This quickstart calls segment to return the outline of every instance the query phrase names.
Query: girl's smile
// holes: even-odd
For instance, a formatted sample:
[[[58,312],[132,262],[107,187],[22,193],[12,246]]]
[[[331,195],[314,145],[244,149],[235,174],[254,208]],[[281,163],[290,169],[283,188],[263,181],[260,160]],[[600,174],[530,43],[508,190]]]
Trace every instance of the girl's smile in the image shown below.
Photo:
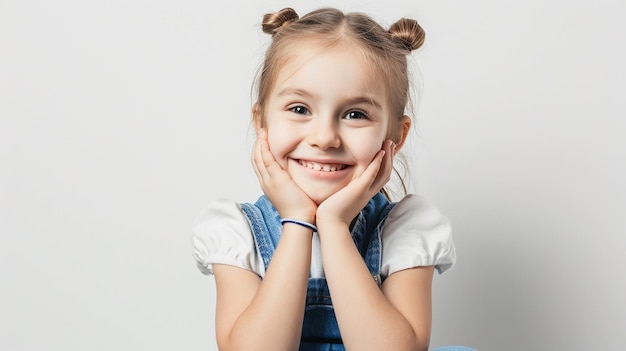
[[[335,180],[339,180],[344,177],[350,170],[351,166],[341,163],[319,162],[307,160],[298,159],[293,161],[297,162],[302,168],[302,172],[306,173],[309,177],[316,178],[327,181]]]
[[[326,172],[336,172],[344,169],[348,166],[343,164],[329,163],[320,163],[312,161],[298,160],[297,161],[299,164],[315,171]]]
[[[269,147],[275,159],[305,193],[318,204],[348,184],[366,169],[387,138],[390,118],[385,89],[359,50],[353,46],[339,45],[335,48],[320,50],[309,42],[293,49],[294,54],[278,75],[262,113],[267,130]]]

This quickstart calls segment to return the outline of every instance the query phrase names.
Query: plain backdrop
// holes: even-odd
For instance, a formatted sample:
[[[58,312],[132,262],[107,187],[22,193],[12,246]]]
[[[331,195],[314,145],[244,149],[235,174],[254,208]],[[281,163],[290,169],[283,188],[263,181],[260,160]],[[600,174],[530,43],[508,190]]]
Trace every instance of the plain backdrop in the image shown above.
[[[603,350],[624,348],[626,317],[626,264],[625,69],[626,5],[620,0],[494,1],[242,1],[84,0],[32,1],[0,0],[0,350],[214,350],[214,278],[201,275],[191,257],[190,230],[194,218],[209,201],[221,197],[251,202],[261,193],[248,159],[254,138],[250,129],[251,84],[269,38],[259,30],[262,15],[292,5],[301,15],[317,7],[332,5],[346,11],[363,11],[387,27],[402,16],[417,18],[427,31],[427,43],[410,58],[418,97],[415,128],[406,150],[412,164],[411,188],[433,200],[453,221],[459,261],[452,270],[434,278],[432,347],[459,343],[482,350]]]

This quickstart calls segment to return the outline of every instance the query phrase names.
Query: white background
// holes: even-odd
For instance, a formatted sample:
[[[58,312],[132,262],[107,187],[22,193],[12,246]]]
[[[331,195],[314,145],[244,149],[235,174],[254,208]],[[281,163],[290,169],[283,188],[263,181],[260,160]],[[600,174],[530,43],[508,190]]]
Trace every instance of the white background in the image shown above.
[[[210,1],[96,0],[22,1],[0,0],[0,350],[214,350],[214,280],[200,274],[191,258],[190,226],[206,202],[219,197],[251,202],[261,193],[249,163],[251,83],[269,37],[260,32],[261,15],[291,5],[301,14],[324,5],[366,12],[386,26],[403,16],[417,18],[427,31],[427,43],[413,58],[422,90],[413,142],[407,148],[413,163],[412,188],[433,200],[453,220],[459,262],[450,272],[435,276],[432,346],[463,344],[482,350],[595,350],[624,348],[626,317],[626,265],[625,68],[626,6],[621,0],[573,1],[306,1],[290,2],[228,1],[217,5]]]

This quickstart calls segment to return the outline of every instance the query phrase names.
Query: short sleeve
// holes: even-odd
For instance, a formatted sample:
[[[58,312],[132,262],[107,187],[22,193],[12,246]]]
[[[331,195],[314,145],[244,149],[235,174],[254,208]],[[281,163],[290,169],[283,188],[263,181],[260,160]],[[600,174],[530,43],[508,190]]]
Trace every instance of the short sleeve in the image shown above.
[[[263,263],[257,252],[256,247],[249,223],[238,204],[228,200],[218,200],[211,202],[199,215],[192,226],[192,236],[193,256],[201,272],[208,275],[213,275],[213,264],[224,264],[239,267],[253,272],[262,277],[264,269]]]
[[[456,260],[456,252],[452,237],[452,232],[449,220],[433,205],[420,196],[412,194],[402,199],[390,212],[384,225],[382,235],[383,250],[382,258],[381,273],[386,276],[401,270],[421,266],[435,266],[438,272],[442,273],[453,266]]]

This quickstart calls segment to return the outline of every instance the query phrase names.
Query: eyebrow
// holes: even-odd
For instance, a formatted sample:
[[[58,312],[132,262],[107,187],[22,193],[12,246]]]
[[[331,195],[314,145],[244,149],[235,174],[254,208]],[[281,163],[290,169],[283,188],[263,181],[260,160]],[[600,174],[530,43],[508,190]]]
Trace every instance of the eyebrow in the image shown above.
[[[280,97],[292,95],[296,95],[306,97],[313,97],[313,95],[309,92],[305,90],[301,89],[293,88],[287,88],[277,93],[277,96]]]
[[[346,99],[346,103],[351,104],[359,104],[364,103],[372,105],[375,109],[383,109],[380,103],[371,97],[365,96],[357,96],[350,98]],[[277,97],[282,97],[286,96],[295,95],[308,98],[314,98],[315,96],[309,92],[303,89],[293,88],[286,88],[277,93]]]

